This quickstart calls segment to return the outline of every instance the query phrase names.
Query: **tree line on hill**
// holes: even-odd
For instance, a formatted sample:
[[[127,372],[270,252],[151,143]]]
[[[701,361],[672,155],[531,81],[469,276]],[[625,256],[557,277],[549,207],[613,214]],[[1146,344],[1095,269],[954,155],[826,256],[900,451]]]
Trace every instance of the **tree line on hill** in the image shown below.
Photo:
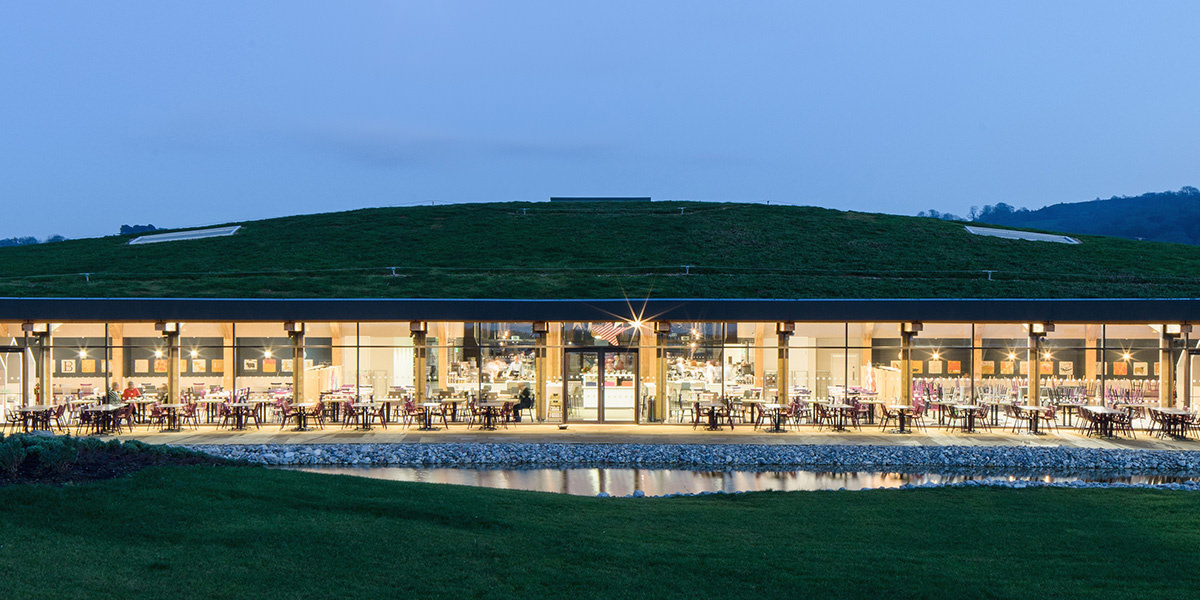
[[[1085,202],[1056,204],[1033,210],[1015,207],[1004,202],[981,207],[972,206],[966,217],[934,210],[922,211],[917,216],[1088,235],[1101,235],[1162,242],[1173,242],[1200,245],[1200,190],[1190,185],[1179,190],[1144,194],[1135,197],[1117,196]]]
[[[69,238],[59,235],[52,235],[43,240],[39,240],[35,237],[31,236],[22,236],[0,239],[0,247],[6,247],[30,245],[63,241]],[[154,231],[158,229],[153,224],[139,225],[131,225],[123,224],[120,228],[120,235],[127,235]]]

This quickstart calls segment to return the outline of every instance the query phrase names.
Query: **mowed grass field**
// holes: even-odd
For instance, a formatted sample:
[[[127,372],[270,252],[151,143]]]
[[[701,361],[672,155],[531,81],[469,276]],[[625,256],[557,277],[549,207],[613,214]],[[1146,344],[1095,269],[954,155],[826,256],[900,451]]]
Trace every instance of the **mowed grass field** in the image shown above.
[[[249,297],[600,298],[911,298],[1200,297],[1200,247],[1083,236],[1080,246],[971,236],[959,222],[792,206],[727,203],[665,202],[556,204],[544,203],[494,203],[371,209],[246,222],[238,235],[225,238],[129,246],[130,235],[0,249],[0,296],[117,297]]]
[[[858,492],[768,493],[660,499],[606,499],[377,480],[247,467],[154,467],[122,479],[59,487],[23,485],[0,488],[0,571],[6,598],[605,598],[919,598],[942,597],[1023,598],[1193,598],[1200,583],[1200,494],[1164,491],[1035,489],[931,489]]]

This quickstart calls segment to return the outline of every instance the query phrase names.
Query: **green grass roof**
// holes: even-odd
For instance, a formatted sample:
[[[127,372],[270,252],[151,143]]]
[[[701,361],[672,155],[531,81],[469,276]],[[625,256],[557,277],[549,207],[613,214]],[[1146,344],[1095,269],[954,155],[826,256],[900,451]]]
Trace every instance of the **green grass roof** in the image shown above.
[[[499,203],[370,209],[246,222],[233,237],[129,246],[130,235],[0,249],[0,295],[23,297],[258,297],[669,298],[912,298],[961,297],[984,298],[1200,297],[1200,247],[1086,236],[1079,245],[1008,240],[970,235],[959,222],[792,206],[725,203],[657,202],[649,203]]]

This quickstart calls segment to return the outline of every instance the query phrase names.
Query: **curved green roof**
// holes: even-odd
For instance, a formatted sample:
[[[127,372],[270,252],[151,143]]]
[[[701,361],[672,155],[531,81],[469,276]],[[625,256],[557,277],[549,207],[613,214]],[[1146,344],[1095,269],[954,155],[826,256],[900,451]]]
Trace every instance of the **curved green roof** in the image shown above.
[[[1144,298],[1200,297],[1200,247],[1078,235],[1083,244],[1071,245],[974,236],[960,222],[780,205],[681,202],[541,203],[491,203],[371,209],[244,222],[235,236],[132,246],[127,235],[0,249],[0,296],[18,297],[427,298]]]

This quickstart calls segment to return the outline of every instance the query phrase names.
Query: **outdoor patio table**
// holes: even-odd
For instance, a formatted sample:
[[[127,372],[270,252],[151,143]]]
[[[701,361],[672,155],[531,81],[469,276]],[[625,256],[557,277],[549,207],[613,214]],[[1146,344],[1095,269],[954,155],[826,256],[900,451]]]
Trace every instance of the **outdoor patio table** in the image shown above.
[[[845,424],[845,418],[848,412],[854,409],[852,405],[844,403],[829,403],[825,406],[831,410],[834,418],[834,422],[832,430],[837,431],[846,431]]]
[[[1059,402],[1054,404],[1063,418],[1063,424],[1068,427],[1073,427],[1074,415],[1078,411],[1079,404],[1075,402]]]
[[[874,420],[877,406],[883,406],[887,403],[885,401],[874,397],[874,394],[866,395],[865,394],[858,399],[860,404],[869,406],[870,408],[866,413],[868,424],[874,424]]]
[[[178,417],[178,410],[185,407],[185,405],[181,403],[171,403],[169,404],[162,404],[158,406],[165,410],[166,425],[165,431],[178,431],[181,429]]]
[[[115,413],[124,407],[124,404],[102,404],[98,405],[86,406],[80,412],[86,412],[93,413],[92,424],[92,433],[101,434],[106,433],[114,429],[114,421]]]
[[[50,415],[55,407],[51,405],[30,405],[32,406],[21,407],[17,409],[22,417],[22,425],[25,432],[32,430],[50,430]]]
[[[1025,413],[1029,421],[1028,432],[1034,435],[1040,434],[1039,429],[1039,422],[1045,413],[1050,410],[1050,407],[1035,405],[1015,405],[1016,409]]]
[[[984,407],[980,405],[968,404],[952,404],[951,406],[963,412],[965,417],[965,422],[963,432],[967,433],[971,433],[975,432],[975,416],[977,411]]]
[[[294,431],[308,431],[307,423],[308,411],[314,407],[318,406],[318,402],[305,402],[292,405],[297,425],[294,429]]]
[[[242,430],[246,429],[246,420],[249,410],[256,408],[257,404],[248,402],[236,402],[228,405],[232,412],[234,423],[231,429],[236,430]]]
[[[772,426],[768,431],[776,432],[780,432],[784,431],[782,425],[787,415],[787,406],[782,404],[774,403],[765,403],[761,405],[761,410],[770,418]]]
[[[218,405],[222,404],[225,400],[225,399],[214,397],[206,397],[194,401],[198,404],[204,407],[206,418],[206,422],[210,423],[214,422],[218,413]]]
[[[425,402],[420,405],[424,408],[423,414],[422,425],[417,429],[424,430],[437,430],[437,427],[433,426],[432,417],[435,409],[440,409],[441,405],[441,402]]]
[[[134,417],[136,422],[141,423],[145,422],[146,418],[146,407],[157,401],[154,399],[140,396],[128,399],[125,402],[134,406]]]
[[[1102,437],[1114,437],[1114,421],[1116,416],[1122,414],[1121,411],[1103,406],[1087,405],[1080,407],[1089,413],[1098,425],[1099,432]]]
[[[484,410],[484,423],[481,429],[488,430],[495,430],[498,417],[505,404],[504,402],[484,402],[477,405]]]
[[[766,402],[760,398],[744,398],[740,401],[749,407],[749,417],[752,422],[757,422],[756,418],[758,413],[761,411],[763,406],[765,406]]]
[[[708,419],[708,424],[706,429],[711,430],[717,430],[721,429],[718,419],[719,410],[725,408],[726,405],[722,402],[701,402],[699,404],[700,408],[704,410]]]
[[[1186,410],[1175,408],[1169,408],[1151,407],[1150,410],[1159,413],[1162,417],[1164,428],[1164,432],[1168,435],[1176,439],[1187,440],[1186,433],[1186,423],[1191,414]]]
[[[898,430],[892,431],[895,433],[908,433],[911,431],[907,427],[907,421],[912,413],[913,407],[906,405],[887,405],[884,407],[888,410],[896,412],[899,426]]]
[[[373,409],[378,410],[383,405],[373,402],[357,402],[352,404],[353,407],[359,410],[363,417],[361,421],[359,429],[366,431],[372,430],[371,419],[366,416],[366,411]]]

